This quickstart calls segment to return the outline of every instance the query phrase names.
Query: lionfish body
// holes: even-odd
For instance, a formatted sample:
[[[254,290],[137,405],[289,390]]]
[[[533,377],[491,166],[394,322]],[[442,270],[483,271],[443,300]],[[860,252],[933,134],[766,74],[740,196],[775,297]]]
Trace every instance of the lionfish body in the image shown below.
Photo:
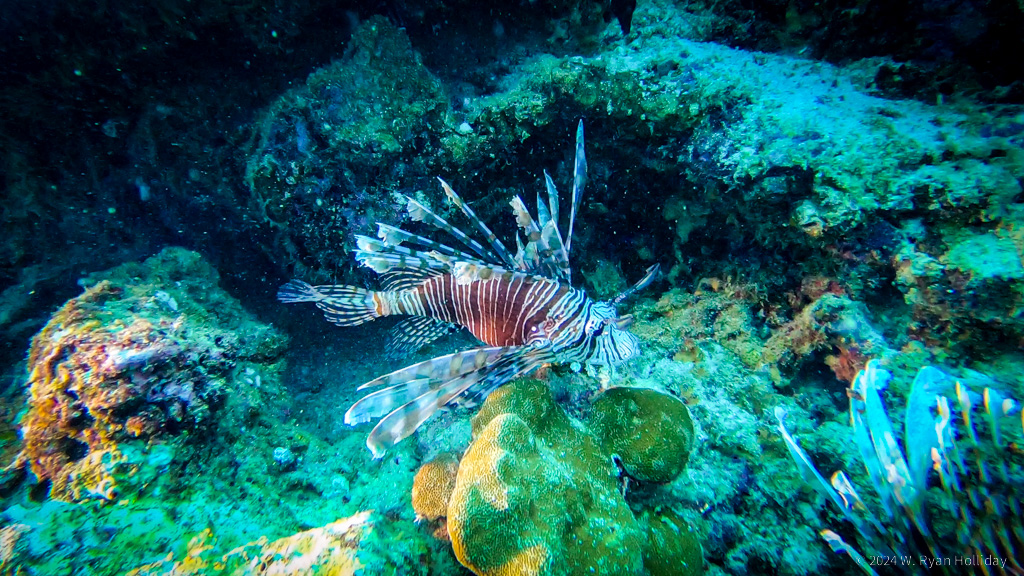
[[[630,318],[618,316],[614,305],[652,280],[658,269],[654,265],[640,282],[611,302],[596,302],[570,284],[569,254],[572,232],[586,171],[582,121],[577,130],[576,160],[568,235],[564,242],[557,224],[559,215],[557,190],[546,173],[547,204],[538,196],[538,220],[533,219],[518,196],[511,203],[517,222],[526,233],[526,243],[517,238],[518,253],[513,257],[448,184],[440,181],[447,195],[490,242],[488,249],[413,199],[408,199],[409,216],[445,231],[459,240],[470,252],[460,250],[385,224],[378,224],[378,239],[357,236],[356,260],[382,274],[383,290],[375,291],[344,285],[312,286],[296,279],[282,286],[277,297],[284,302],[315,302],[330,322],[351,327],[384,316],[408,316],[396,326],[386,350],[393,356],[411,352],[462,326],[486,346],[418,363],[363,384],[360,389],[381,387],[355,403],[344,416],[347,424],[354,425],[382,417],[366,442],[376,458],[411,433],[443,406],[477,404],[496,388],[547,363],[618,364],[638,355],[639,340],[625,329]]]

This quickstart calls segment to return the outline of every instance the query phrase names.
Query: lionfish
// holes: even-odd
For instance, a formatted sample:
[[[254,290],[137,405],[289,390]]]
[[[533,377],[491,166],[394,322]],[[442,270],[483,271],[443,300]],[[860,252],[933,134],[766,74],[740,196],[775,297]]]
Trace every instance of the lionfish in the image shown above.
[[[392,332],[387,350],[393,354],[408,354],[462,326],[484,345],[415,364],[365,383],[358,390],[384,387],[358,400],[345,414],[344,422],[352,426],[381,418],[366,440],[375,459],[413,432],[442,407],[476,405],[497,388],[548,363],[614,366],[639,355],[639,338],[627,331],[632,317],[617,315],[616,305],[651,282],[659,270],[654,264],[640,281],[609,302],[591,300],[584,291],[572,287],[569,260],[574,225],[587,176],[582,120],[577,128],[571,205],[566,236],[559,230],[559,195],[552,178],[544,171],[546,203],[538,191],[538,218],[533,218],[518,195],[510,203],[526,242],[517,234],[517,252],[514,257],[445,180],[438,178],[446,195],[487,240],[488,248],[415,200],[406,196],[409,217],[450,234],[465,247],[461,250],[387,224],[378,223],[378,238],[357,236],[356,260],[381,275],[382,290],[376,291],[348,285],[311,285],[298,279],[280,287],[277,298],[284,303],[313,302],[323,311],[327,320],[340,326],[355,326],[384,316],[405,315]]]

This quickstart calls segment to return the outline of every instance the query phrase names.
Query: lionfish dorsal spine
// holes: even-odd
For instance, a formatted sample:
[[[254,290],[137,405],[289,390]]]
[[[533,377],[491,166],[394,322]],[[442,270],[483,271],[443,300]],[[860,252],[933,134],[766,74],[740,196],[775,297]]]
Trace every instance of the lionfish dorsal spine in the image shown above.
[[[438,179],[444,191],[451,201],[455,204],[486,238],[498,256],[497,261],[507,266],[514,267],[514,262],[512,256],[507,249],[485,223],[481,221],[469,205],[465,202],[460,197],[449,184],[439,177]]]
[[[545,186],[547,193],[549,213],[551,219],[555,224],[557,230],[559,220],[559,197],[556,185],[546,169],[544,172]],[[538,204],[540,204],[540,198],[538,194]]]
[[[405,242],[427,248],[452,257],[462,259],[475,259],[475,257],[465,252],[416,234],[401,229],[387,224],[378,223],[378,237],[382,242],[388,246],[397,246]]]
[[[586,181],[586,174],[587,166],[584,145],[584,133],[582,119],[577,126],[576,140],[575,161],[573,179],[572,200],[568,233],[566,237],[566,250],[567,254],[571,251],[571,247],[575,221],[582,199],[582,194]]]
[[[486,261],[499,261],[496,256],[478,242],[417,201],[406,195],[408,213],[412,220],[426,223],[453,236],[476,253],[480,258]]]
[[[541,223],[541,234],[544,241],[550,248],[555,265],[554,267],[558,272],[559,277],[567,282],[571,282],[571,270],[569,265],[568,254],[565,244],[564,237],[558,225],[559,219],[559,198],[557,188],[545,169],[544,174],[547,197],[547,210],[543,209],[545,205],[538,192],[538,210]],[[547,221],[543,218],[547,214]]]

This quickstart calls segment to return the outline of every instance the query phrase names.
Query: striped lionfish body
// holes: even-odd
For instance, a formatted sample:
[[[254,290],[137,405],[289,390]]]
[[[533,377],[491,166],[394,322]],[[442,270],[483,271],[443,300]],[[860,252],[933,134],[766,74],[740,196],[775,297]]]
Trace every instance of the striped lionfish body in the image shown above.
[[[393,356],[411,352],[462,326],[485,346],[415,364],[364,384],[360,389],[379,388],[354,404],[345,415],[346,424],[354,425],[382,418],[366,441],[375,457],[382,457],[387,449],[414,432],[425,421],[444,406],[477,404],[496,388],[547,363],[618,364],[639,354],[639,340],[626,330],[631,318],[619,317],[614,306],[655,278],[658,268],[653,265],[641,281],[610,302],[596,302],[570,284],[569,255],[573,228],[585,179],[586,168],[582,121],[577,128],[576,158],[568,234],[564,239],[558,227],[559,213],[557,189],[545,172],[547,203],[538,195],[538,217],[535,221],[517,196],[511,203],[519,227],[525,232],[526,242],[517,237],[517,252],[514,257],[446,182],[440,181],[445,192],[489,242],[489,249],[411,198],[407,198],[410,217],[445,231],[457,238],[466,249],[457,249],[386,224],[378,224],[378,238],[357,236],[356,260],[382,274],[383,290],[375,291],[347,285],[314,286],[296,279],[279,288],[278,297],[282,302],[314,302],[330,322],[351,327],[384,316],[406,316],[393,330],[387,350]]]

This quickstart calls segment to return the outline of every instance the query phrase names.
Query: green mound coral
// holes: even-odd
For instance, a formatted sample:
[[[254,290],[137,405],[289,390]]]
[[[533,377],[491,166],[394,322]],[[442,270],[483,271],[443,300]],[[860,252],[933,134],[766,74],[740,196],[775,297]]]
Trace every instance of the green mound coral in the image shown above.
[[[680,517],[668,511],[655,512],[645,511],[637,518],[646,535],[646,542],[643,550],[644,564],[649,576],[698,576],[703,573],[703,556],[697,533]]]
[[[549,575],[570,576],[590,574],[625,575],[700,574],[703,562],[695,535],[680,523],[663,520],[664,515],[645,515],[639,523],[622,495],[613,460],[596,436],[565,413],[554,401],[546,384],[528,379],[504,387],[491,394],[473,421],[474,441],[462,459],[448,509],[448,528],[457,559],[479,576],[502,575]],[[666,426],[648,429],[657,445]],[[692,425],[685,414],[689,434],[687,441],[692,442]],[[640,397],[653,401],[644,391]]]
[[[639,480],[659,483],[672,482],[686,466],[694,439],[694,430],[688,407],[676,397],[650,389],[620,387],[608,389],[595,401],[587,421],[588,426],[598,437],[605,451],[618,457],[629,476]]]
[[[448,511],[448,525],[457,558],[478,575],[519,574],[640,574],[643,534],[618,490],[614,467],[591,435],[574,427],[570,419],[554,402],[546,386],[535,380],[504,387],[493,393],[473,422],[475,441],[463,458]]]

